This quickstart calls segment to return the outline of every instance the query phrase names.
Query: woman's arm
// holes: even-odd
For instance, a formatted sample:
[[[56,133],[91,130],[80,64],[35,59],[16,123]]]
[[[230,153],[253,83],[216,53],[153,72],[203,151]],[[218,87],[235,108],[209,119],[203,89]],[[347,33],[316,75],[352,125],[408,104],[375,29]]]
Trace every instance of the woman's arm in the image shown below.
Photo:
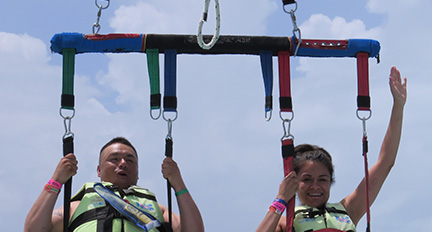
[[[405,77],[402,83],[400,72],[394,67],[391,68],[389,84],[393,96],[393,105],[390,120],[386,134],[382,144],[378,159],[378,160],[369,170],[369,198],[370,206],[374,202],[384,182],[395,162],[401,136],[404,106],[407,98],[406,84],[407,82]],[[357,224],[366,211],[366,188],[365,179],[363,179],[355,191],[342,200],[342,202],[354,223]]]
[[[277,232],[286,230],[286,217],[283,217],[279,214],[274,212],[268,211],[265,217],[258,227],[256,232]],[[292,171],[284,178],[279,187],[279,191],[276,197],[277,199],[281,199],[287,202],[294,197],[298,189],[299,183],[297,179],[296,172]]]

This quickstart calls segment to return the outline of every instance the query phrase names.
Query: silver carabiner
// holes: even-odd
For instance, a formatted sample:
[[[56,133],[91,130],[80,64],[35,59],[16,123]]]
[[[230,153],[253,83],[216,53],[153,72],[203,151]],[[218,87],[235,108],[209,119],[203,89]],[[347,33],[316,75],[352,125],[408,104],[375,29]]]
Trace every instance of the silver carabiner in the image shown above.
[[[356,111],[357,116],[362,122],[363,132],[363,136],[365,137],[367,136],[366,125],[366,121],[371,118],[372,115],[372,111],[370,110],[368,110],[369,114],[367,117],[361,117],[359,113],[359,110]]]

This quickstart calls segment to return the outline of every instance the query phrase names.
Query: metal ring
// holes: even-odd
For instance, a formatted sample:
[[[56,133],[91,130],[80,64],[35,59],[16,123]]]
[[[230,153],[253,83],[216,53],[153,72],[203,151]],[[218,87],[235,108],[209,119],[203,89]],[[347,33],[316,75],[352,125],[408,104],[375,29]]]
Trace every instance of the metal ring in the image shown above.
[[[372,115],[372,111],[370,109],[366,111],[370,112],[369,113],[368,117],[360,117],[359,112],[360,110],[357,109],[356,112],[357,118],[361,120],[366,120],[370,119]]]
[[[64,119],[68,118],[71,119],[75,116],[75,109],[71,109],[72,111],[72,115],[70,116],[64,116],[62,112],[63,109],[65,109],[61,107],[59,110],[59,112],[60,116]]]
[[[171,120],[169,121],[175,121],[177,119],[178,115],[177,109],[175,112],[175,117],[173,119],[165,117],[165,112],[167,111],[163,111],[162,115],[164,120],[167,121]]]
[[[150,109],[150,115],[153,120],[156,120],[160,118],[162,110],[161,112],[161,108],[158,108],[158,109],[158,113],[157,117],[154,117],[153,115],[153,111],[156,110],[157,110],[157,109]]]

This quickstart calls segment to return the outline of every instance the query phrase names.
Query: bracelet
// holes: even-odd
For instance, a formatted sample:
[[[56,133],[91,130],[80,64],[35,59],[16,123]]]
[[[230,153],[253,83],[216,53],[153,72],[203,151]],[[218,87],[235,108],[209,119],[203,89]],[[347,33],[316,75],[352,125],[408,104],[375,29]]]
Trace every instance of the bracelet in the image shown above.
[[[62,185],[62,184],[57,181],[56,181],[52,179],[51,178],[48,182],[49,185],[53,186],[58,189],[61,189]]]
[[[273,206],[272,204],[271,206],[270,206],[268,211],[271,212],[281,215],[282,213],[283,212]]]
[[[174,194],[177,196],[177,197],[185,193],[189,192],[187,188],[184,189],[179,191]]]
[[[56,186],[51,185],[47,183],[44,187],[44,190],[48,192],[57,194],[57,196],[60,192],[60,189],[55,187]]]
[[[286,207],[285,205],[284,205],[280,202],[276,200],[274,200],[271,206],[272,207],[273,207],[277,210],[275,211],[280,211],[280,213],[284,212],[284,211]]]
[[[286,207],[287,206],[287,202],[286,201],[282,199],[276,198],[275,201],[277,201],[281,203]]]

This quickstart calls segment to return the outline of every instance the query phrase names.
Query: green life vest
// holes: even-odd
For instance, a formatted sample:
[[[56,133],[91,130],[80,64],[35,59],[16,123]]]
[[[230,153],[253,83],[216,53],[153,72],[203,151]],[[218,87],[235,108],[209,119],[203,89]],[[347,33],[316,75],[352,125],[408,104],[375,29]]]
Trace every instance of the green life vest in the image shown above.
[[[354,224],[341,203],[330,204],[328,203],[325,207],[321,209],[310,207],[303,205],[295,207],[294,228],[294,232],[302,232],[323,231],[327,228],[337,229],[338,231],[357,232]]]
[[[69,224],[69,231],[74,232],[140,232],[144,231],[128,220],[104,200],[93,188],[93,186],[96,182],[91,183],[87,183],[80,189],[76,195],[72,197],[71,201],[80,201],[80,203],[73,214]],[[164,218],[157,202],[154,194],[148,190],[137,186],[132,186],[122,191],[124,195],[122,198],[129,203],[148,212],[162,223],[164,222]],[[111,190],[116,194],[120,196],[120,194],[117,187],[108,182],[102,182],[103,185]],[[159,229],[153,228],[148,232],[157,232]]]

